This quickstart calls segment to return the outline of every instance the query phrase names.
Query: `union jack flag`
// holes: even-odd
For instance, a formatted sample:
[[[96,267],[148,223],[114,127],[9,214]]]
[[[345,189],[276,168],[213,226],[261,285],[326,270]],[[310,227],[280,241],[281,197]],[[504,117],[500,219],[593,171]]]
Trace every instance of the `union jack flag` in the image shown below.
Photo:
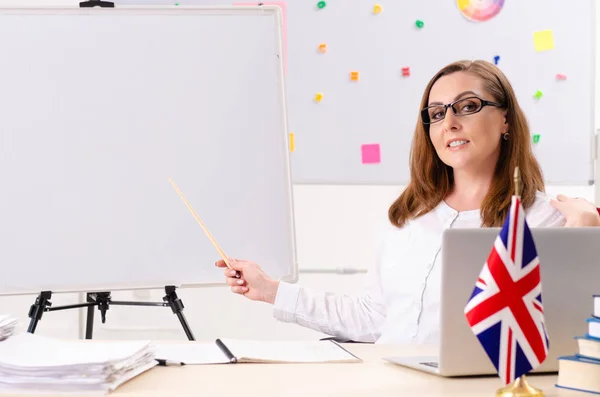
[[[501,380],[508,384],[537,367],[544,361],[548,353],[549,341],[546,330],[543,312],[540,264],[535,245],[519,197],[513,196],[509,213],[475,285],[473,292],[464,310],[468,323],[494,365]]]

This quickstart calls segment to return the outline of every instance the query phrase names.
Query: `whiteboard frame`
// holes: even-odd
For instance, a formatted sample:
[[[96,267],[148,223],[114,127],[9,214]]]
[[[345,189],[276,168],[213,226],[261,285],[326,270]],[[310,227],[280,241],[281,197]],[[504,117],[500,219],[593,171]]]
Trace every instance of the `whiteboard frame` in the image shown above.
[[[248,15],[273,14],[276,25],[275,45],[279,54],[283,54],[283,19],[281,8],[277,6],[266,5],[258,6],[167,6],[163,5],[151,6],[117,6],[116,3],[114,8],[107,8],[97,7],[89,8],[74,6],[22,6],[16,7],[0,6],[0,15],[59,15],[63,16],[76,15],[96,15],[100,14],[131,15],[188,15],[192,13],[204,15]],[[287,205],[290,210],[292,261],[291,274],[278,280],[290,283],[296,283],[299,277],[299,273],[293,191],[293,186],[289,145],[287,102],[285,88],[285,73],[283,55],[277,61],[279,92],[279,102],[281,103],[283,112],[281,129],[284,133],[286,163],[285,177],[287,181],[289,201]],[[86,288],[80,288],[69,286],[56,287],[51,290],[52,294],[132,291],[156,289],[164,289],[165,285],[152,285],[144,284],[132,286],[125,283],[111,287],[98,286]],[[180,288],[219,287],[227,285],[224,279],[223,282],[192,283],[168,284]],[[0,291],[0,296],[18,296],[38,294],[42,291],[32,289],[19,291]]]

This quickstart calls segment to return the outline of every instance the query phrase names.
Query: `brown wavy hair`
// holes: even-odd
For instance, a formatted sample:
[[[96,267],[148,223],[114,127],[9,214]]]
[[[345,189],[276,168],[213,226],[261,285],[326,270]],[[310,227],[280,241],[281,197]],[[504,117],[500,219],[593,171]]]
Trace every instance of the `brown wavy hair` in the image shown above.
[[[482,227],[496,227],[502,225],[508,213],[514,188],[514,170],[518,165],[521,176],[520,196],[523,205],[526,209],[534,203],[537,191],[545,192],[541,169],[532,151],[530,132],[526,118],[517,101],[513,88],[501,70],[489,62],[477,60],[455,62],[444,67],[429,82],[422,97],[420,110],[428,106],[430,91],[435,82],[443,76],[458,72],[466,72],[478,77],[483,81],[485,89],[498,102],[505,106],[510,136],[507,141],[498,136],[501,142],[500,154],[490,188],[481,206]],[[393,225],[401,228],[409,219],[414,219],[431,211],[451,192],[454,184],[452,168],[444,164],[437,154],[429,135],[429,126],[422,123],[419,116],[415,129],[410,154],[410,181],[407,187],[389,208],[388,217]]]

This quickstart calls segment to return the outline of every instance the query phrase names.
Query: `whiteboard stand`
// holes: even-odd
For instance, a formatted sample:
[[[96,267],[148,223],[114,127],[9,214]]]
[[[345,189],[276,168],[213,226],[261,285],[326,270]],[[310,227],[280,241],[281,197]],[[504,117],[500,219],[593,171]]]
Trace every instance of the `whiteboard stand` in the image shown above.
[[[101,313],[101,320],[104,325],[106,318],[106,313],[110,305],[139,306],[160,306],[164,307],[169,306],[177,316],[182,326],[187,337],[191,342],[195,339],[183,312],[184,306],[182,301],[177,295],[175,286],[165,286],[165,295],[162,302],[112,301],[111,292],[98,292],[86,294],[86,303],[51,307],[52,303],[50,300],[52,296],[52,291],[42,291],[37,297],[34,303],[30,308],[28,316],[31,320],[28,329],[28,333],[34,333],[38,323],[41,319],[44,312],[72,309],[87,307],[86,332],[86,339],[92,339],[94,318],[94,307],[97,306]],[[97,7],[110,8],[114,7],[114,3],[105,1],[85,1],[80,3],[80,7]]]
[[[42,291],[36,298],[29,311],[30,324],[28,328],[28,333],[34,333],[38,323],[41,319],[44,312],[72,309],[87,307],[86,332],[85,339],[92,339],[94,318],[94,307],[97,306],[101,313],[101,320],[104,325],[106,318],[106,313],[110,305],[129,306],[154,306],[171,307],[173,313],[177,315],[186,335],[190,341],[196,340],[183,313],[184,305],[182,301],[177,295],[175,286],[165,286],[165,295],[162,302],[115,301],[112,301],[111,292],[95,292],[86,294],[86,303],[51,307],[52,303],[50,300],[52,296],[52,291]]]

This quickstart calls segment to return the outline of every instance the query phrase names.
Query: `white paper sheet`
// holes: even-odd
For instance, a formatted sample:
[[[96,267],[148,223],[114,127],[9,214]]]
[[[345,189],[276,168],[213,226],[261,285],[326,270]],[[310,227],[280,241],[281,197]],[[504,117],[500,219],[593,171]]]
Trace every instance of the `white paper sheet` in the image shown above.
[[[335,362],[359,362],[360,360],[335,343],[328,341],[255,341],[226,339],[222,339],[223,342],[239,361],[262,362],[316,363]]]
[[[185,363],[186,365],[203,364],[220,364],[229,363],[229,361],[225,355],[215,343],[199,343],[189,342],[191,343],[175,344],[156,344],[155,347],[156,359],[163,359]]]
[[[349,362],[357,362],[361,361],[338,345],[328,341],[310,341],[306,342],[284,341],[261,341],[226,339],[221,340],[229,349],[239,362],[256,362],[302,363]],[[203,343],[187,342],[180,344],[155,344],[156,358],[180,362],[187,365],[200,364],[219,364],[230,363],[227,357],[215,343]]]

